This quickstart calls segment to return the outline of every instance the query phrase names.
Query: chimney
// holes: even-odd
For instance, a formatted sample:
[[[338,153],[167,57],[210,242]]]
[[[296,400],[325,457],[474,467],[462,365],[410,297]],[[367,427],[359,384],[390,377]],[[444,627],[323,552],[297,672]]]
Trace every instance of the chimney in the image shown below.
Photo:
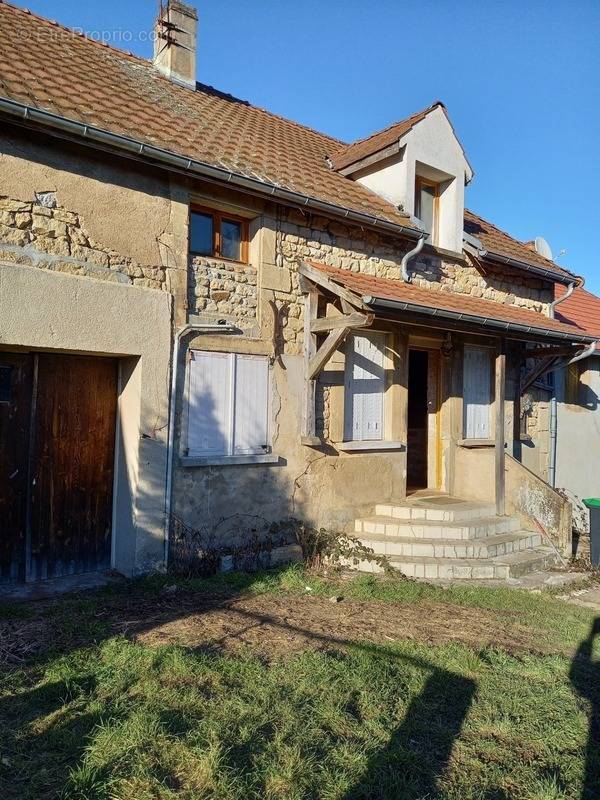
[[[158,17],[155,28],[154,51],[153,63],[159,71],[174,82],[194,89],[196,85],[196,51],[198,18],[196,9],[178,0],[161,0]]]

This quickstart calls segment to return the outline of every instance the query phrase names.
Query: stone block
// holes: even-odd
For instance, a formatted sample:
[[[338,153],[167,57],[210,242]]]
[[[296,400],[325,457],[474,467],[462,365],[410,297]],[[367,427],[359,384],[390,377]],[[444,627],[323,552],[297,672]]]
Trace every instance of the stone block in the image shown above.
[[[26,231],[14,228],[1,223],[0,224],[0,242],[19,246],[23,246],[29,243],[30,239],[29,233]]]

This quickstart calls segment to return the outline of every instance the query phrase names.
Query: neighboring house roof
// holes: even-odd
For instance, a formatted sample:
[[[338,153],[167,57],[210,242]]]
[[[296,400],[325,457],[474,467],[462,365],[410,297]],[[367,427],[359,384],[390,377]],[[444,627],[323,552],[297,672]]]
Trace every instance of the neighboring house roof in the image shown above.
[[[596,296],[582,288],[576,288],[572,295],[557,306],[555,310],[555,318],[565,323],[575,325],[600,340],[600,297]],[[566,293],[566,288],[561,286],[555,286],[555,298],[557,299]],[[599,345],[596,350],[600,350]]]
[[[67,28],[0,0],[0,97],[17,105],[20,111],[33,108],[85,125],[132,139],[182,157],[256,181],[268,187],[284,188],[309,198],[410,229],[416,227],[405,214],[367,188],[329,168],[326,158],[340,149],[356,147],[316,131],[199,83],[195,92],[177,85],[156,71],[150,61],[90,39]],[[562,277],[567,273],[480,218],[467,212],[466,222],[489,248],[527,263],[544,266]],[[404,125],[407,130],[432,109],[430,108],[364,141],[398,133]]]
[[[338,148],[337,152],[329,153],[334,170],[340,170],[369,156],[393,144],[422,120],[435,108],[440,107],[445,110],[445,106],[439,100],[429,107],[364,138]]]
[[[449,292],[433,291],[414,284],[390,279],[385,279],[362,273],[357,273],[318,263],[310,263],[333,280],[361,297],[367,296],[383,300],[393,301],[411,306],[405,310],[418,313],[421,308],[424,314],[444,317],[446,311],[449,318],[459,319],[469,322],[478,321],[479,326],[500,328],[501,324],[519,326],[532,334],[558,338],[576,341],[589,341],[593,338],[577,326],[544,316],[538,312],[511,304],[502,304],[497,302]]]

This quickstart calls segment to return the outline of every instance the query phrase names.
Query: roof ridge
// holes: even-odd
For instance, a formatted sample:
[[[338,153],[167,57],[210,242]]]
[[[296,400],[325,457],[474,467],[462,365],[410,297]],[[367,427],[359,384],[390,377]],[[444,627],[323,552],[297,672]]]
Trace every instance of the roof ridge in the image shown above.
[[[436,107],[440,106],[445,108],[444,103],[438,100],[429,106],[402,119],[396,121],[362,138],[354,140],[346,145],[343,151],[339,151],[336,155],[340,155],[348,150],[355,145],[364,143],[377,136],[393,129],[393,128],[406,123],[415,118],[425,115],[431,111]]]
[[[153,70],[157,76],[172,83],[167,77],[161,74],[158,70],[154,70],[152,60],[138,55],[129,50],[125,50],[103,41],[98,41],[82,32],[32,11],[28,8],[18,6],[8,0],[0,0],[0,5],[4,5],[23,14],[36,19],[47,25],[51,25],[81,39],[86,42],[91,43],[104,49],[112,51],[117,55],[129,57]],[[227,99],[242,103],[268,116],[302,129],[340,145],[346,144],[343,140],[300,122],[283,116],[255,104],[250,101],[236,96],[199,81],[195,81],[196,85],[204,88]]]
[[[0,0],[0,4],[8,7],[30,17],[32,17],[46,24],[59,28],[68,33],[102,48],[111,50],[120,55],[124,55],[132,58],[138,61],[149,63],[147,59],[137,55],[131,51],[122,49],[103,41],[99,41],[93,38],[88,36],[83,32],[52,19],[39,14],[26,7],[21,7],[8,0]]]

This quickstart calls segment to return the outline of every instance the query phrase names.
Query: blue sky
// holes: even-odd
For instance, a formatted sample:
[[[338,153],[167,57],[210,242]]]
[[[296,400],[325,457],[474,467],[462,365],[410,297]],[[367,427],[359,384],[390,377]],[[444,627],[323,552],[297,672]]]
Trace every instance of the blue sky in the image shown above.
[[[440,99],[444,102],[476,174],[467,194],[467,206],[519,238],[547,237],[558,263],[586,276],[588,288],[600,294],[600,92],[600,0],[476,2],[469,0],[304,0],[297,2],[270,0],[196,0],[200,16],[198,80],[345,140],[360,138]],[[143,35],[152,29],[157,6],[156,0],[106,0],[94,4],[71,0],[25,0],[31,10],[71,26],[104,35],[111,43],[149,57],[152,47]]]

